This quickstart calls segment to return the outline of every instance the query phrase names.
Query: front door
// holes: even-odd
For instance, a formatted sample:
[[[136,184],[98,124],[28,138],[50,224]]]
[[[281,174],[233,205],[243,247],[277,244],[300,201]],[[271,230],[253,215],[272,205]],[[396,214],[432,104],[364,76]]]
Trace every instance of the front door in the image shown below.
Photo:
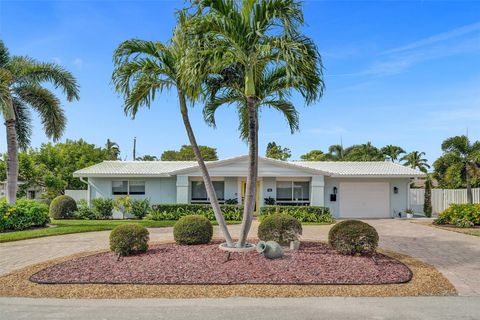
[[[241,195],[242,203],[243,205],[245,201],[246,187],[246,180],[242,180],[241,183]],[[255,207],[254,211],[257,212],[259,207],[257,204],[259,203],[259,191],[260,185],[258,181],[257,182],[256,190],[255,203]]]

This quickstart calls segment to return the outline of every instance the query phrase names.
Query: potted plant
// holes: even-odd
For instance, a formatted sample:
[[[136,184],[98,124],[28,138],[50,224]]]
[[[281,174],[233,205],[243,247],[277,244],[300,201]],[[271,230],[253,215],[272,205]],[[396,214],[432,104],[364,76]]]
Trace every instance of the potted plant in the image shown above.
[[[405,212],[407,216],[408,219],[412,219],[414,217],[414,213],[413,209],[406,209]]]

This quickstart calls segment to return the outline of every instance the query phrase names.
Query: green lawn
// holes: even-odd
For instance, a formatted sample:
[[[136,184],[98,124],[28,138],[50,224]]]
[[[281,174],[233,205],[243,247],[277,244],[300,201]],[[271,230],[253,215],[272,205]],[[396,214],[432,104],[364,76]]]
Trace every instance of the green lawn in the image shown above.
[[[0,233],[0,242],[4,242],[28,239],[49,236],[76,233],[96,231],[110,230],[119,225],[130,223],[137,223],[147,227],[168,227],[174,225],[175,221],[163,221],[141,220],[54,220],[50,223],[57,226],[55,227],[51,227],[19,231]]]

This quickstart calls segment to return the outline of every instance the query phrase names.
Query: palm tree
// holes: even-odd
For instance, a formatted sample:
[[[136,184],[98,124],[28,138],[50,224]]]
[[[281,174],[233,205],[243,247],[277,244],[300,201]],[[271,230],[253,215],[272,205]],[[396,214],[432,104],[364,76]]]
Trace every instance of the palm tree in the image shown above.
[[[335,161],[340,161],[344,160],[345,156],[345,150],[342,145],[335,144],[337,145],[331,145],[328,150],[329,152],[329,158],[330,158]]]
[[[399,159],[400,155],[406,153],[405,150],[398,146],[391,145],[387,145],[381,149],[382,154],[388,159],[392,162],[396,162]]]
[[[453,166],[457,165],[461,167],[461,174],[466,184],[467,192],[467,202],[471,204],[473,200],[471,180],[480,176],[480,141],[478,141],[471,143],[468,137],[464,135],[460,136],[457,136],[446,139],[442,144],[442,151],[453,159],[455,158]]]
[[[10,55],[4,44],[0,39],[0,110],[5,121],[7,142],[7,199],[10,204],[15,204],[18,181],[18,147],[23,149],[27,148],[30,142],[31,128],[30,107],[38,113],[47,136],[55,141],[61,137],[65,129],[66,119],[59,99],[49,90],[42,86],[42,82],[49,82],[56,88],[60,88],[66,96],[68,101],[79,100],[79,87],[72,74],[57,64],[40,62],[28,57]]]
[[[143,155],[145,156],[137,157],[136,160],[141,161],[158,161],[158,158],[156,156],[150,155]]]
[[[413,169],[417,169],[425,173],[427,172],[427,171],[430,167],[428,163],[427,159],[421,157],[425,156],[425,152],[414,151],[407,154],[399,160],[404,161],[404,166],[407,166],[412,168]]]
[[[188,35],[185,31],[188,17],[182,12],[178,13],[178,24],[174,31],[172,39],[167,43],[131,39],[121,43],[114,53],[115,69],[112,76],[116,91],[123,95],[125,102],[124,111],[134,118],[139,108],[144,106],[149,107],[159,92],[175,87],[179,101],[179,107],[183,122],[202,174],[207,193],[217,221],[224,236],[228,246],[235,246],[228,230],[217,199],[213,184],[202,156],[189,120],[187,101],[193,101],[197,99],[200,93],[200,86],[187,85],[180,75],[186,52],[191,45]]]
[[[120,155],[120,149],[119,145],[115,142],[114,142],[109,139],[107,139],[107,141],[105,145],[105,149],[110,160],[118,160]]]
[[[258,170],[258,110],[259,82],[265,71],[269,69],[275,72],[276,68],[284,66],[286,71],[286,82],[290,88],[295,82],[298,76],[301,76],[300,92],[308,104],[318,99],[323,91],[320,57],[316,47],[312,40],[299,32],[299,28],[303,23],[303,15],[300,3],[294,0],[239,1],[229,0],[201,0],[196,3],[198,11],[202,13],[197,25],[198,34],[203,36],[206,41],[199,49],[201,54],[195,56],[209,60],[210,73],[219,74],[224,70],[233,66],[239,70],[243,79],[241,88],[245,106],[245,121],[248,131],[249,159],[244,210],[239,240],[237,246],[244,247],[253,218]],[[195,72],[187,78],[195,80]]]
[[[367,142],[366,144],[353,145],[345,149],[345,154],[344,159],[350,161],[383,161],[384,157],[380,150],[371,144],[371,142]]]

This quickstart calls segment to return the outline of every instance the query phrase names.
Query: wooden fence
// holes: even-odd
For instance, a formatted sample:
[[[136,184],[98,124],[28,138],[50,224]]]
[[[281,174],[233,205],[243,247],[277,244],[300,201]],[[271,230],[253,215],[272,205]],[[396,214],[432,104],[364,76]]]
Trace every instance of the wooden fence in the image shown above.
[[[432,208],[433,214],[437,214],[443,211],[448,208],[450,204],[458,203],[459,204],[463,203],[467,203],[467,194],[466,189],[432,189]],[[422,213],[423,211],[425,189],[410,189],[410,207],[416,212]],[[472,189],[474,203],[480,203],[480,187]]]

